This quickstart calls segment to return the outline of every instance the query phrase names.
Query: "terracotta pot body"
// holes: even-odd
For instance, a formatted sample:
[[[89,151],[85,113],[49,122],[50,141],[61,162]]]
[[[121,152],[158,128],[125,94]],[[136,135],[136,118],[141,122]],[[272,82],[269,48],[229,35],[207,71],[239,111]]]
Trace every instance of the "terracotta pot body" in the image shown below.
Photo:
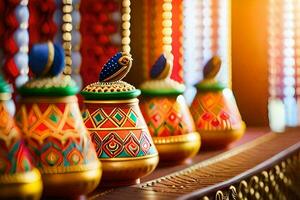
[[[101,167],[96,155],[94,148],[87,130],[83,123],[76,96],[58,97],[24,97],[19,101],[19,108],[16,117],[18,123],[25,135],[29,150],[33,156],[42,175],[44,186],[44,193],[48,196],[77,196],[88,193],[95,189],[99,183],[102,174]]]
[[[196,131],[193,119],[187,106],[184,98],[181,94],[176,96],[144,96],[141,102],[141,109],[146,121],[150,132],[154,142],[158,150],[161,161],[167,161],[180,162],[186,159],[194,156],[198,151],[200,147],[200,136]]]
[[[243,136],[245,129],[245,123],[243,122],[236,103],[233,94],[231,90],[227,88],[217,91],[198,91],[198,92],[191,106],[191,113],[194,118],[197,130],[201,133],[202,142],[204,146],[211,147],[222,147],[226,146],[232,142],[237,140]]]
[[[147,175],[153,171],[157,165],[158,161],[158,155],[139,107],[137,98],[121,100],[85,100],[84,102],[85,106],[82,113],[83,118],[86,126],[90,132],[92,140],[96,148],[97,155],[103,166],[103,180],[109,184],[118,185],[136,183],[142,177]]]
[[[7,108],[5,101],[0,101],[0,168],[0,199],[39,199],[41,195],[42,191],[42,185],[41,176],[38,170],[34,166],[30,155],[28,150],[25,145],[21,137],[21,133],[19,129],[15,124],[14,119],[10,115]]]

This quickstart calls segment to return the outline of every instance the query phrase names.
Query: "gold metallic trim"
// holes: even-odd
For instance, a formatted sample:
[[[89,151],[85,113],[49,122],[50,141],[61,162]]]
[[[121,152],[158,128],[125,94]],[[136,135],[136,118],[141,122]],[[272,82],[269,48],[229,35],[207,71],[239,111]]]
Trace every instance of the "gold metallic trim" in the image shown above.
[[[43,187],[41,179],[38,179],[37,181],[20,184],[4,184],[0,186],[0,199],[18,199],[35,200],[39,200],[41,196]]]
[[[200,142],[200,136],[198,132],[194,132],[190,133],[181,135],[173,136],[161,137],[157,137],[153,136],[152,138],[155,144],[158,145],[162,144],[177,143],[183,143],[191,141],[199,140]]]
[[[224,195],[222,191],[218,190],[216,193],[215,198],[215,200],[223,200],[224,199]]]
[[[126,92],[136,90],[136,88],[132,85],[126,82],[119,80],[118,81],[110,82],[96,82],[88,85],[81,91],[85,92],[102,93],[108,93],[107,94],[111,92]]]
[[[76,172],[86,171],[93,170],[99,168],[101,168],[101,163],[97,161],[94,162],[89,164],[85,164],[72,166],[64,166],[46,167],[40,169],[42,175],[49,174],[69,173]]]
[[[55,52],[53,43],[49,41],[48,40],[47,46],[48,44],[48,58],[47,63],[43,72],[42,71],[42,75],[45,75],[49,72],[54,61],[54,56]]]
[[[40,180],[41,178],[41,176],[38,169],[34,168],[34,169],[28,172],[20,173],[10,174],[0,175],[0,185],[3,184],[16,184],[29,183]]]
[[[156,147],[158,151],[160,158],[161,161],[181,162],[188,158],[195,156],[199,150],[201,145],[200,135],[196,132],[193,132],[188,134],[176,136],[162,137],[153,137],[153,140]]]
[[[129,103],[136,103],[140,101],[136,98],[132,99],[124,100],[85,100],[82,102],[87,103],[102,104],[114,104]]]
[[[241,127],[240,129],[220,130],[199,130],[197,131],[201,132],[201,137],[202,141],[205,146],[225,146],[232,142],[237,140],[242,137],[245,132],[246,128],[246,126],[244,122],[242,122]]]
[[[91,169],[84,171],[67,173],[49,174],[43,174],[42,177],[46,190],[44,191],[46,196],[65,196],[63,197],[70,196],[75,197],[78,195],[86,194],[94,190],[98,185],[100,181],[102,174],[101,165],[100,167],[100,164],[98,168]]]
[[[45,96],[37,97],[25,97],[21,98],[20,103],[70,103],[77,102],[77,97],[73,95],[74,96],[58,97],[43,97]]]
[[[0,93],[0,101],[6,101],[11,99],[11,94],[9,93]]]
[[[122,158],[104,159],[100,159],[103,167],[103,180],[108,182],[112,181],[116,186],[120,180],[120,182],[125,182],[127,181],[131,183],[136,182],[140,178],[145,176],[151,173],[156,167],[158,163],[159,159],[158,154],[154,154],[154,155],[132,158]]]

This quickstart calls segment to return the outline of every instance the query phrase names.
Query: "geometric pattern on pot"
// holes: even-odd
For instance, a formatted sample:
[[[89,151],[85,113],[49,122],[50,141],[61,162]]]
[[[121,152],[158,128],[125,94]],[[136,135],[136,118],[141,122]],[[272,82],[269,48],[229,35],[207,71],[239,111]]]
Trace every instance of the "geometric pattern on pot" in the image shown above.
[[[112,158],[133,157],[137,157],[149,155],[156,153],[154,147],[151,143],[145,132],[141,130],[135,130],[140,132],[140,134],[137,134],[130,131],[129,132],[124,139],[116,132],[111,132],[106,135],[102,138],[99,133],[99,131],[91,131],[91,137],[92,141],[95,145],[96,151],[98,158]],[[138,139],[137,135],[141,135]]]
[[[178,96],[178,98],[166,97],[156,97],[148,98],[141,102],[141,109],[146,122],[150,132],[152,136],[157,136],[161,137],[179,135],[186,134],[195,131],[194,123],[192,117],[184,100],[181,99],[182,96]]]
[[[195,120],[196,125],[198,129],[203,130],[228,130],[237,129],[241,128],[242,124],[242,120],[236,104],[235,100],[231,91],[225,88],[225,92],[211,92],[201,93],[197,94],[191,106],[191,112]]]
[[[92,145],[89,134],[83,123],[77,102],[71,102],[69,103],[58,103],[54,104],[50,103],[29,103],[23,104],[16,115],[16,119],[19,125],[22,129],[26,137],[26,141],[29,149],[35,159],[39,168],[43,172],[51,170],[55,171],[55,167],[60,166],[75,166],[83,164],[88,164],[98,159]]]
[[[138,116],[135,111],[131,108],[122,108],[122,109],[117,107],[111,110],[106,108],[101,108],[97,109],[91,113],[90,113],[88,109],[84,109],[82,113],[82,115],[84,122],[88,128],[109,128],[130,127],[135,127],[137,126]]]
[[[6,108],[5,102],[0,102],[0,174],[13,174],[18,173],[27,172],[33,169],[33,168],[29,153],[23,141],[20,136],[20,131],[15,124],[14,119],[10,115]]]

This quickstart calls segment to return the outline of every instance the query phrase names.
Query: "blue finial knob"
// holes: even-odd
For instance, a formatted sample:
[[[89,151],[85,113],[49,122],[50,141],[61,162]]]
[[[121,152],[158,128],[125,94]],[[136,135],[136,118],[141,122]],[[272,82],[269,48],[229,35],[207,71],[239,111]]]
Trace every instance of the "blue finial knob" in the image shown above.
[[[62,72],[64,68],[65,64],[65,58],[64,51],[61,45],[55,44],[49,41],[49,42],[45,43],[41,43],[33,45],[30,51],[29,56],[29,66],[33,73],[37,76],[56,76]]]
[[[171,70],[172,72],[172,68],[171,61],[173,59],[168,59],[165,54],[161,54],[154,64],[153,65],[150,72],[150,77],[153,79],[164,79],[170,76]]]

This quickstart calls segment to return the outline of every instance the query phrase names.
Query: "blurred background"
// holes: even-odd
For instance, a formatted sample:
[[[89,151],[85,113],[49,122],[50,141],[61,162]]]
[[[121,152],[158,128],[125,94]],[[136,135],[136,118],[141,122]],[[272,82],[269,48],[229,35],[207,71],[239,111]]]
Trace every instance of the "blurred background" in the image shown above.
[[[206,61],[213,55],[219,55],[222,59],[223,64],[218,79],[233,89],[242,117],[248,126],[270,126],[275,130],[281,130],[286,126],[291,127],[299,125],[299,101],[300,31],[300,0],[253,0],[249,1],[231,0],[135,0],[128,1],[113,0],[73,0],[72,21],[72,58],[73,78],[82,86],[98,80],[98,74],[106,60],[117,52],[125,48],[129,49],[133,56],[134,64],[126,80],[138,87],[144,80],[148,79],[149,70],[155,59],[163,52],[171,52],[174,57],[172,78],[185,84],[187,88],[185,95],[189,103],[196,93],[194,85],[202,79],[202,68]],[[1,69],[10,83],[16,86],[22,85],[31,75],[28,66],[28,52],[33,43],[53,40],[58,43],[63,42],[62,21],[62,2],[58,0],[20,0],[12,1],[6,0],[0,2],[0,47]]]

